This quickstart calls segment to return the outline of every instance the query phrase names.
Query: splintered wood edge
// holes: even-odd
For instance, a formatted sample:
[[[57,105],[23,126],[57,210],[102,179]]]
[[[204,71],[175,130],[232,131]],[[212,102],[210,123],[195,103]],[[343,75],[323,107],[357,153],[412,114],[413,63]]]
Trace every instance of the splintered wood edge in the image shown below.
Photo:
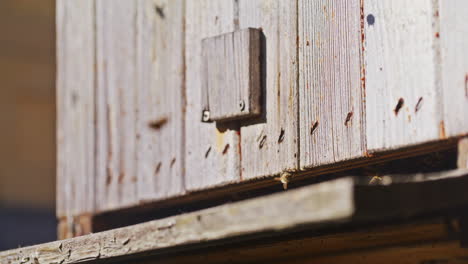
[[[41,245],[13,250],[0,253],[0,264],[41,264],[58,263],[65,264],[111,258],[200,242],[222,239],[259,232],[288,229],[298,225],[343,220],[350,217],[354,213],[353,196],[353,179],[348,177],[296,190],[221,206],[132,226]]]
[[[427,174],[420,174],[385,176],[379,186],[368,185],[360,178],[346,177],[293,190],[229,204],[118,229],[50,243],[7,251],[0,253],[0,264],[44,264],[55,263],[66,264],[100,260],[156,251],[173,247],[213,241],[271,231],[289,230],[299,226],[344,222],[368,220],[380,220],[384,221],[396,216],[436,211],[462,205],[468,205],[468,197],[464,195],[468,184],[468,170],[459,170]],[[376,201],[384,203],[376,207]]]

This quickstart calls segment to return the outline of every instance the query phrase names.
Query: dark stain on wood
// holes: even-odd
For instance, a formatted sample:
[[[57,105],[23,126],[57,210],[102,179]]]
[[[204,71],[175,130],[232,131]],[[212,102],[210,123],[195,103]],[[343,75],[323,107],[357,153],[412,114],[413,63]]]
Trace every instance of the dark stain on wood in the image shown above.
[[[311,125],[310,133],[311,135],[315,132],[318,127],[319,123],[320,122],[316,121]]]
[[[175,165],[176,159],[177,158],[173,158],[171,161],[170,166],[171,168]]]
[[[226,144],[222,152],[223,155],[225,155],[228,151],[230,147],[230,144]]]
[[[165,17],[164,8],[156,5],[155,8],[155,10],[158,15],[161,19],[164,19]]]
[[[280,134],[278,139],[278,143],[282,143],[284,139],[285,134],[285,130],[283,129],[281,129]]]
[[[122,171],[119,175],[118,182],[120,184],[122,184],[124,181],[125,175]]]
[[[268,136],[264,135],[261,140],[259,144],[259,148],[262,149],[266,141],[267,137]]]
[[[205,158],[208,158],[209,154],[211,151],[211,147],[209,147],[205,153]]]
[[[394,111],[396,117],[403,106],[404,104],[404,99],[402,98],[400,98],[397,103],[397,106],[396,104]]]
[[[164,117],[150,122],[149,125],[149,127],[155,130],[159,130],[160,129],[167,124],[168,120],[168,118]]]
[[[156,166],[155,173],[155,174],[159,174],[160,170],[161,170],[162,164],[160,161]]]
[[[350,125],[351,120],[352,122],[353,113],[352,111],[348,113],[345,120],[344,125],[346,126]]]
[[[418,101],[415,107],[415,113],[417,113],[421,108],[423,104],[423,97],[420,97],[418,100]]]

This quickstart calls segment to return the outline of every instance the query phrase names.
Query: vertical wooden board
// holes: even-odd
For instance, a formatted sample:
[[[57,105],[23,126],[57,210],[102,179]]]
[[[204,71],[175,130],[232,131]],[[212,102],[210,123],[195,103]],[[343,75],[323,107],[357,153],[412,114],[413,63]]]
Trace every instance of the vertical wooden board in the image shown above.
[[[315,1],[299,0],[299,71],[300,165],[301,169],[338,162],[363,156],[365,152],[363,96],[361,77],[361,29],[360,0],[342,1],[335,1],[325,0]]]
[[[94,47],[95,43],[94,36],[94,0],[58,0],[56,4],[57,12],[57,104],[57,216],[69,216],[94,211],[94,87]]]
[[[201,0],[199,1],[186,1],[186,45],[185,49],[186,69],[186,125],[185,135],[186,139],[186,167],[185,182],[187,190],[193,190],[229,182],[239,181],[240,171],[240,160],[239,133],[234,129],[213,123],[202,123],[202,39],[234,31],[237,21],[236,11],[237,0],[222,1],[214,0]]]
[[[264,37],[262,75],[263,107],[262,105],[263,116],[249,124],[242,124],[241,131],[242,171],[242,178],[246,179],[274,175],[286,171],[296,170],[298,166],[298,125],[297,54],[297,1],[249,0],[239,0],[239,22],[240,28],[252,27],[262,29]]]
[[[98,0],[96,4],[97,71],[97,134],[97,183],[96,187],[97,195],[96,204],[99,210],[107,210],[130,205],[136,202],[136,120],[135,110],[137,77],[136,68],[136,2],[124,0]]]
[[[184,75],[184,0],[138,0],[137,57],[137,63],[138,85],[133,88],[137,93],[138,102],[136,106],[137,118],[137,144],[138,194],[139,200],[149,200],[171,196],[183,193],[184,155],[184,108],[185,104]]]
[[[468,26],[466,22],[468,17],[468,2],[464,0],[441,1],[439,3],[440,33],[436,36],[440,37],[441,67],[441,73],[444,104],[444,110],[445,132],[447,137],[462,135],[468,135],[468,39]]]
[[[439,139],[439,131],[443,131],[442,115],[441,94],[438,82],[438,69],[439,59],[437,55],[437,44],[435,33],[438,24],[434,12],[433,0],[367,0],[364,1],[365,57],[366,120],[366,126],[367,144],[369,151],[389,150]]]

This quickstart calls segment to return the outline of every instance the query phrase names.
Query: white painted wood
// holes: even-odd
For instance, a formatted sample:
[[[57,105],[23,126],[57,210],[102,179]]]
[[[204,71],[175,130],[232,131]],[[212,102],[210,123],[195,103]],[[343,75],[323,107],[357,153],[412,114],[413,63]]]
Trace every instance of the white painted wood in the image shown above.
[[[203,72],[202,89],[207,90],[203,92],[208,98],[202,101],[209,103],[202,108],[209,111],[209,119],[213,121],[227,121],[235,119],[242,119],[254,117],[260,114],[261,77],[260,52],[261,47],[260,36],[261,32],[257,29],[248,28],[202,40]]]
[[[96,2],[97,74],[97,114],[97,144],[96,149],[97,153],[96,164],[98,164],[96,179],[97,200],[96,205],[98,210],[107,210],[124,207],[136,203],[136,140],[136,116],[135,112],[137,75],[136,68],[136,16],[136,2],[123,0],[100,0]]]
[[[435,36],[435,30],[438,24],[434,14],[433,0],[368,0],[364,2],[365,30],[365,72],[367,145],[370,152],[393,149],[426,142],[438,139],[440,127],[443,115],[441,91],[438,82],[438,71],[439,59],[436,51],[438,45]],[[373,24],[368,23],[373,20]]]
[[[293,1],[249,0],[239,0],[239,22],[240,28],[261,28],[264,35],[263,60],[263,90],[264,108],[261,118],[249,124],[242,124],[241,130],[242,170],[242,178],[247,179],[278,174],[284,171],[296,170],[298,166],[298,120],[297,57],[297,3]]]
[[[170,197],[183,192],[184,165],[184,124],[185,91],[184,74],[184,0],[138,0],[137,45],[137,66],[138,81],[132,89],[137,95],[136,114],[137,121],[136,148],[138,184],[138,196],[140,201]]]
[[[186,64],[186,96],[187,102],[185,115],[186,125],[185,135],[186,139],[186,168],[185,183],[188,190],[193,190],[229,182],[239,181],[240,167],[239,133],[234,129],[222,127],[217,128],[215,123],[202,123],[202,68],[203,64],[202,57],[202,39],[234,31],[237,19],[235,11],[235,1],[199,0],[201,1],[186,1],[186,16],[185,20],[186,36],[185,56]]]
[[[94,1],[90,0],[77,1],[69,0],[57,0],[57,7],[57,130],[57,216],[69,216],[80,213],[93,212],[94,208],[94,127],[94,83],[95,79],[94,68]]]
[[[468,38],[468,26],[466,22],[468,17],[468,2],[464,0],[453,0],[449,1],[439,1],[440,32],[438,36],[440,37],[441,70],[444,110],[445,134],[449,137],[468,134]]]
[[[300,165],[301,169],[305,169],[355,158],[362,157],[365,152],[363,96],[361,77],[361,39],[360,0],[342,1],[325,0],[317,1],[300,0],[299,5],[299,93]]]

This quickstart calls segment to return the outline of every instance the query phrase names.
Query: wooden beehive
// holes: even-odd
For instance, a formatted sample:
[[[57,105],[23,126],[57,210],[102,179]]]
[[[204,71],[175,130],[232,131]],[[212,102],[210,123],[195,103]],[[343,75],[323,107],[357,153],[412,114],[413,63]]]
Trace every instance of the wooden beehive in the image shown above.
[[[212,0],[191,1],[177,0],[57,0],[58,62],[58,178],[57,215],[64,221],[84,215],[93,215],[188,196],[222,187],[228,192],[240,184],[247,188],[256,188],[253,182],[273,182],[274,178],[286,174],[293,180],[295,176],[315,175],[341,167],[404,155],[439,146],[447,140],[468,134],[468,27],[464,21],[468,14],[468,1],[403,0],[295,1],[249,0],[224,1]],[[239,69],[240,75],[234,65],[250,64],[222,63],[220,67],[227,67],[214,92],[205,85],[214,76],[204,71],[208,63],[219,63],[214,55],[209,61],[203,51],[203,40],[247,29],[257,29],[261,36],[253,42],[260,50],[259,68]],[[226,89],[240,87],[240,91],[260,97],[252,114],[243,115],[238,94]],[[211,103],[219,102],[217,122],[203,122],[207,92]],[[212,50],[215,55],[226,44],[216,44]],[[241,52],[254,53],[251,44],[247,45]],[[231,55],[222,58],[226,61],[240,57]],[[232,85],[234,83],[249,83],[249,87]],[[230,108],[240,106],[240,112]]]

